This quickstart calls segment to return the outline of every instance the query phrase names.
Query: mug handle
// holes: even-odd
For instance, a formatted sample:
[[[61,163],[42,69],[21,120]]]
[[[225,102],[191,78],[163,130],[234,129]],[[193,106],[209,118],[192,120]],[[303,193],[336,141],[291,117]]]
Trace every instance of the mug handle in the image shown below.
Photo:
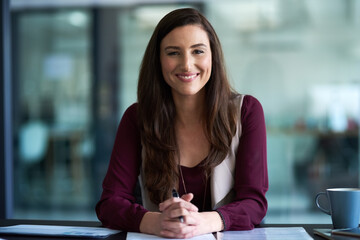
[[[331,214],[330,210],[324,208],[320,206],[319,202],[319,198],[321,195],[325,195],[325,196],[328,200],[326,192],[320,192],[316,195],[315,200],[315,202],[318,208],[325,213],[329,215],[331,215]]]

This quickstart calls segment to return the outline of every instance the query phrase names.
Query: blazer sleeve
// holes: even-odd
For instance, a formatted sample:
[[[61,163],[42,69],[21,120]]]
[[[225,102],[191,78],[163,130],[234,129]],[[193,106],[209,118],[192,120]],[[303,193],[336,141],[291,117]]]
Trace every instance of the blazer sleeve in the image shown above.
[[[238,149],[236,156],[235,173],[235,184],[234,182],[235,197],[234,201],[217,209],[217,210],[222,217],[225,225],[225,230],[250,230],[260,223],[266,214],[267,210],[267,202],[265,195],[268,189],[267,155],[266,138],[266,131],[264,115],[262,107],[259,101],[254,97],[246,95],[241,110],[242,133],[240,137]]]
[[[141,158],[141,143],[139,130],[137,125],[136,114],[136,103],[125,111],[118,128],[107,172],[102,185],[103,191],[100,200],[96,206],[96,213],[99,219],[105,227],[127,231],[139,232],[139,228],[142,218],[147,211],[142,205],[135,203],[135,199],[134,192],[140,170]]]

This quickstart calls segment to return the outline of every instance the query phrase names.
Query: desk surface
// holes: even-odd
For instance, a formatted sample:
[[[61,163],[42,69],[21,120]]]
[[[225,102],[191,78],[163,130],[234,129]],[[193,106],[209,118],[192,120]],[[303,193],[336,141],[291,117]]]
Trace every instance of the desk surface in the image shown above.
[[[42,220],[29,220],[5,219],[0,219],[0,226],[7,226],[19,224],[26,224],[47,225],[51,225],[74,226],[81,226],[100,227],[102,223],[94,221],[64,221]],[[316,240],[322,240],[324,239],[313,234],[313,229],[318,228],[331,228],[333,225],[325,224],[263,224],[259,227],[303,227],[308,233],[312,237]],[[22,240],[27,239],[32,240],[39,239],[39,237],[9,236],[11,235],[0,235],[0,238],[8,240]],[[122,232],[114,235],[104,239],[109,240],[126,240],[126,232]],[[51,240],[72,239],[74,240],[79,239],[84,240],[84,238],[74,238],[46,237],[41,237],[41,240]]]

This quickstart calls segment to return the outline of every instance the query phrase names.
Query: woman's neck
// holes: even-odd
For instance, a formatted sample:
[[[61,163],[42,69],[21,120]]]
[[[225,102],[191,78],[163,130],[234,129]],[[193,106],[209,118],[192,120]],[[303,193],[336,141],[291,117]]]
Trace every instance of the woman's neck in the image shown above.
[[[202,91],[200,93],[194,96],[183,97],[179,98],[174,98],[174,101],[176,109],[176,120],[177,124],[179,124],[183,126],[198,124],[203,122],[204,110],[205,99],[205,95]]]

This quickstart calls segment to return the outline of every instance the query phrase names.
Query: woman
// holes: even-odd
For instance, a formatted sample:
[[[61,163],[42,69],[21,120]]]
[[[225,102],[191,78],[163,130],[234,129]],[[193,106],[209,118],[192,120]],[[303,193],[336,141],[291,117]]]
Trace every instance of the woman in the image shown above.
[[[263,111],[260,104],[254,97],[237,94],[230,88],[225,71],[223,56],[220,43],[214,30],[210,24],[196,9],[178,9],[166,15],[157,25],[146,49],[140,70],[138,86],[138,102],[128,108],[120,122],[107,174],[103,183],[103,192],[100,200],[96,207],[97,216],[105,226],[130,231],[141,232],[171,238],[186,238],[202,234],[224,230],[248,230],[260,223],[267,211],[267,202],[265,196],[268,186],[266,155],[266,132]],[[134,191],[139,175],[143,205],[135,203]],[[171,194],[174,188],[180,193],[181,198],[173,198]]]

